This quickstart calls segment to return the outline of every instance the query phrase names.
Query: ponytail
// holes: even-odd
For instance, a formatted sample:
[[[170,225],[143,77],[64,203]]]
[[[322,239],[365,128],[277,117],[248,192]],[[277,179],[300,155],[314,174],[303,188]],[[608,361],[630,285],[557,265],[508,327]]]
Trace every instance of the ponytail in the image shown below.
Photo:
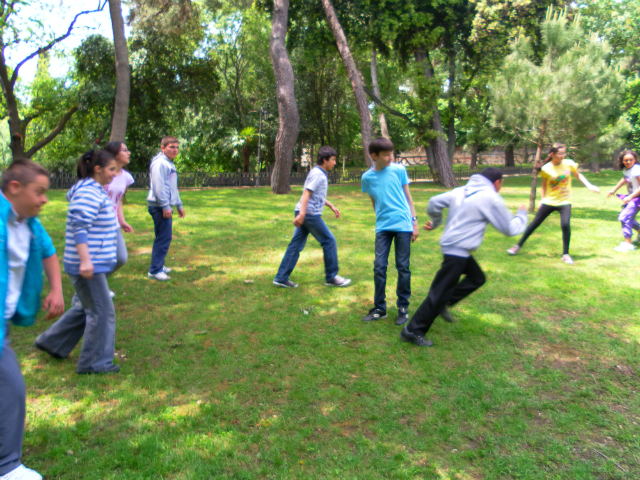
[[[546,158],[539,168],[541,169],[541,168],[552,160],[552,158],[553,154],[557,153],[561,148],[565,148],[567,147],[563,144],[559,143],[554,143],[550,148],[548,156]]]
[[[77,174],[79,179],[82,179],[92,177],[94,173],[94,168],[97,166],[103,168],[113,160],[115,160],[114,156],[109,152],[102,150],[95,151],[91,150],[83,154],[78,161],[77,168]]]

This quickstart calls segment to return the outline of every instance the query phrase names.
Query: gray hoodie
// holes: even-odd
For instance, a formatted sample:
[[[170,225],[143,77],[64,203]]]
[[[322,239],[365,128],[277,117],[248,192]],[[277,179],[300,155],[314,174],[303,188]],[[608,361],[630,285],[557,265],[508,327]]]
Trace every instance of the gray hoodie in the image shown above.
[[[182,205],[178,190],[178,181],[177,172],[174,163],[170,160],[161,152],[154,157],[151,161],[150,168],[150,189],[147,200],[149,206],[161,207],[164,211],[171,210],[171,206],[175,205],[181,211]]]
[[[466,185],[440,195],[431,198],[427,208],[427,213],[431,217],[434,229],[442,223],[442,212],[445,208],[449,209],[446,226],[440,240],[443,254],[468,258],[481,244],[486,227],[489,222],[499,231],[508,236],[514,236],[523,232],[527,224],[527,210],[520,209],[514,217],[504,204],[502,197],[497,193],[493,184],[490,180],[479,174],[472,176]]]

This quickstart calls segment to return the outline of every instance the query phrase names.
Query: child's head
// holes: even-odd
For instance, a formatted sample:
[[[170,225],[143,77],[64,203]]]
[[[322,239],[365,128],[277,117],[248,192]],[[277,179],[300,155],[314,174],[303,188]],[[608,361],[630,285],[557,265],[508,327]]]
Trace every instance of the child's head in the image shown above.
[[[380,137],[373,140],[369,145],[369,152],[376,163],[382,163],[386,166],[390,164],[393,159],[394,145],[388,138]]]
[[[161,150],[164,155],[171,160],[174,160],[177,156],[179,152],[179,141],[176,137],[170,136],[165,136],[161,141]]]
[[[550,161],[555,160],[554,164],[555,163],[560,164],[563,159],[565,158],[566,154],[566,145],[559,143],[554,143],[550,148],[549,153],[547,157],[544,162],[544,165]]]
[[[97,181],[101,185],[105,185],[111,182],[116,173],[116,162],[114,156],[110,153],[104,150],[92,151],[87,152],[79,159],[77,167],[77,174],[79,179],[89,178],[90,177]]]
[[[501,170],[497,168],[493,167],[488,167],[483,170],[480,175],[488,179],[494,186],[496,192],[499,192],[502,186],[503,180],[503,175]]]
[[[631,150],[625,150],[619,155],[618,164],[619,170],[623,170],[631,168],[635,163],[636,165],[638,161],[636,152]]]
[[[108,152],[113,155],[119,165],[122,166],[129,164],[131,154],[126,146],[124,142],[109,142],[104,146],[104,150]]]
[[[324,166],[327,170],[331,170],[335,165],[336,161],[337,153],[331,146],[323,146],[318,150],[317,159],[317,165]]]
[[[49,188],[49,173],[45,168],[38,164],[27,159],[15,159],[2,175],[1,188],[3,193],[12,205],[19,217],[26,218],[34,217],[38,215],[42,207],[48,200],[46,194]]]

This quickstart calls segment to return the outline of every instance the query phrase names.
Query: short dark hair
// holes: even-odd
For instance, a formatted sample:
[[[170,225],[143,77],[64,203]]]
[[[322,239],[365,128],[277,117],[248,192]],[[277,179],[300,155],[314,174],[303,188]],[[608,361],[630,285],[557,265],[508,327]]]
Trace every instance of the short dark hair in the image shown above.
[[[623,161],[624,157],[628,155],[632,155],[636,162],[637,165],[638,161],[638,157],[635,151],[631,150],[625,150],[619,154],[618,163],[619,170],[626,170],[626,168]]]
[[[394,146],[393,142],[389,139],[384,137],[379,137],[370,142],[368,149],[370,154],[378,154],[383,151],[389,151],[394,152]]]
[[[115,161],[115,157],[110,153],[104,150],[93,151],[91,150],[82,155],[78,161],[77,168],[77,174],[79,179],[87,178],[93,176],[95,166],[103,168],[107,166],[111,161]]]
[[[324,162],[332,157],[336,157],[337,153],[335,149],[330,146],[323,146],[318,150],[317,159],[317,164],[321,166]]]
[[[501,170],[495,167],[488,167],[483,170],[480,174],[481,175],[488,179],[493,183],[497,181],[502,179],[503,175]]]
[[[176,137],[172,136],[165,136],[161,141],[161,146],[164,147],[165,147],[170,144],[175,143],[179,143],[179,141]]]
[[[22,158],[16,158],[3,173],[0,187],[3,192],[6,191],[10,182],[15,181],[24,186],[35,181],[38,176],[44,176],[49,177],[49,172],[43,166],[28,159]]]

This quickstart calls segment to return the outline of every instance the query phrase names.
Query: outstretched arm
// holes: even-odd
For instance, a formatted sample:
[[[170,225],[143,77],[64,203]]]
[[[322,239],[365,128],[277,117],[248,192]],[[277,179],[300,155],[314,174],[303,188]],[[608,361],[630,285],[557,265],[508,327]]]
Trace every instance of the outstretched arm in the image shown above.
[[[614,188],[607,193],[607,198],[608,198],[615,194],[617,190],[623,186],[626,183],[624,177],[623,177]]]
[[[583,183],[583,185],[591,191],[595,193],[600,193],[600,191],[598,187],[591,184],[584,176],[584,175],[576,171],[573,171],[573,173],[576,178]]]

